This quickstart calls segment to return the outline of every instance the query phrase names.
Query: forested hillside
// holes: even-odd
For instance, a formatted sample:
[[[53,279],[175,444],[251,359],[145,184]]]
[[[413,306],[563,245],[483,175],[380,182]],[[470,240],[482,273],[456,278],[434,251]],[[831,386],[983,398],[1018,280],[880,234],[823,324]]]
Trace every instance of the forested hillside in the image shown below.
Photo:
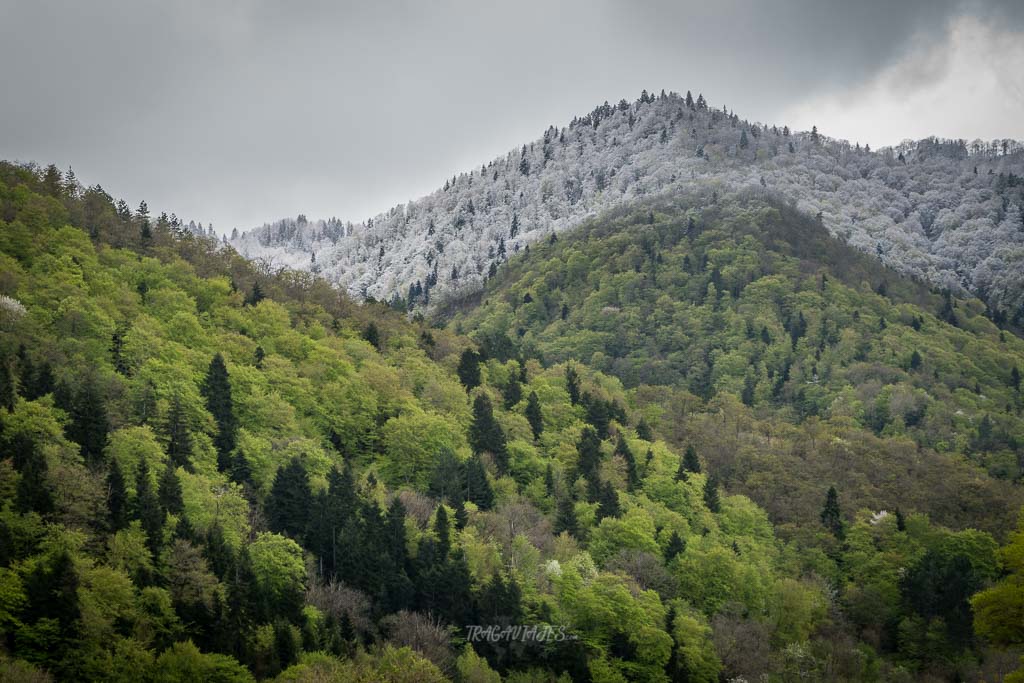
[[[277,221],[232,237],[232,243],[244,256],[320,273],[355,296],[398,300],[411,307],[426,308],[451,294],[477,290],[492,268],[521,248],[626,202],[713,180],[722,192],[759,188],[813,216],[818,215],[828,231],[900,272],[956,292],[964,288],[990,303],[995,319],[1024,323],[1024,153],[1019,142],[1011,140],[974,141],[929,139],[875,151],[854,141],[834,140],[816,130],[796,132],[783,125],[745,121],[724,106],[712,106],[701,96],[643,92],[637,101],[602,105],[566,126],[550,126],[541,137],[479,167],[453,176],[434,192],[357,224],[337,219],[308,221],[305,215]]]
[[[994,328],[975,303],[946,299],[856,258],[837,273],[802,250],[823,229],[785,208],[744,196],[692,196],[621,212],[521,255],[499,269],[477,311],[463,311],[451,329],[432,327],[378,304],[357,305],[306,272],[269,273],[168,220],[120,207],[98,187],[84,189],[55,170],[1,164],[0,189],[0,680],[706,681],[767,675],[770,680],[992,679],[1019,666],[1020,534],[1011,535],[1020,507],[1020,339]]]

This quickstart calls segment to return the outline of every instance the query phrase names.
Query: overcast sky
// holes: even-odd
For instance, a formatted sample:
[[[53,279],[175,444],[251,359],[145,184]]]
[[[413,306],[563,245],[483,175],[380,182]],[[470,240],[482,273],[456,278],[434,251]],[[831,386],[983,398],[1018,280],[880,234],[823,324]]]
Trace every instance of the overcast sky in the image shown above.
[[[949,137],[1024,138],[1024,0],[806,0],[697,2],[578,0],[352,2],[81,0],[0,0],[0,158],[73,166],[82,182],[102,184],[111,195],[207,223],[224,232],[295,214],[359,220],[435,189],[456,171],[467,170],[538,136],[550,124],[562,125],[606,100],[636,99],[641,89],[702,92],[713,106],[727,105],[743,118],[804,129],[816,124],[823,133],[880,146],[934,134]]]

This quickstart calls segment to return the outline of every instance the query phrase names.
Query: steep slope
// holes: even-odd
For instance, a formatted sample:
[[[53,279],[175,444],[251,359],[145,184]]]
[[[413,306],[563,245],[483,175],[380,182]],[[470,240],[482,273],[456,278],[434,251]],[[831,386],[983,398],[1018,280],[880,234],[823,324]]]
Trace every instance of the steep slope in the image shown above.
[[[998,578],[997,541],[985,531],[945,529],[916,511],[886,515],[852,508],[848,494],[818,480],[814,514],[796,513],[778,538],[765,511],[720,482],[737,412],[724,402],[685,412],[684,428],[701,421],[718,431],[723,448],[681,454],[649,429],[674,439],[672,417],[695,398],[657,386],[632,387],[582,364],[555,365],[508,356],[489,340],[490,358],[482,360],[466,337],[414,323],[380,305],[355,306],[321,280],[292,272],[270,275],[204,237],[121,211],[98,187],[84,190],[55,172],[0,164],[0,680],[140,680],[354,680],[379,681],[512,680],[716,680],[761,675],[855,681],[912,677],[978,679],[1000,670],[1001,658],[973,640],[968,599]],[[943,512],[957,528],[975,520],[1001,532],[1003,510],[1015,492],[993,485],[962,463],[939,472],[950,487],[971,486],[990,508]],[[933,458],[904,444],[898,459],[876,458],[880,478],[900,478],[905,466],[924,476]],[[984,359],[996,332],[958,308],[963,325],[983,324],[974,358]],[[775,445],[790,438],[794,427],[762,421]],[[537,626],[538,639],[520,638],[514,625]],[[488,340],[518,334],[487,325]],[[766,224],[744,215],[734,226]],[[964,366],[990,390],[989,377]],[[851,423],[840,439],[864,432]],[[793,503],[808,506],[805,489]]]
[[[721,194],[708,186],[689,195],[680,193],[618,209],[510,260],[478,295],[440,311],[477,339],[490,355],[535,357],[554,364],[574,359],[621,378],[650,427],[681,449],[695,444],[724,482],[764,505],[777,523],[808,525],[817,513],[815,492],[822,481],[835,482],[856,507],[891,510],[897,506],[925,511],[946,523],[1001,529],[1013,526],[1021,487],[1008,484],[1024,476],[1024,426],[1020,371],[1024,366],[1024,341],[998,329],[984,315],[980,303],[942,297],[831,238],[817,222],[759,193]]]
[[[478,288],[494,263],[499,263],[520,248],[624,202],[713,178],[723,190],[763,186],[811,215],[819,214],[829,231],[901,272],[956,291],[963,287],[990,302],[995,310],[1019,324],[1024,316],[1024,219],[1021,212],[1024,168],[1024,152],[1016,141],[977,142],[928,140],[879,151],[812,133],[752,123],[688,95],[649,96],[646,92],[634,103],[606,104],[563,128],[550,127],[541,138],[469,172],[455,176],[434,193],[360,223],[284,219],[233,237],[232,244],[245,256],[270,260],[275,265],[317,271],[353,295],[421,305],[448,292]]]

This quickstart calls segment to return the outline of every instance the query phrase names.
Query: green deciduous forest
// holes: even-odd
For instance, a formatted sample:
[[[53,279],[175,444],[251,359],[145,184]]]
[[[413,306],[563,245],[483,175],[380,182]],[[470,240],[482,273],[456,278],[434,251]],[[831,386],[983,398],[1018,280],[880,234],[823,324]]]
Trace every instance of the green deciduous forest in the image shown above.
[[[0,679],[152,681],[719,681],[1024,680],[1024,503],[1023,340],[986,317],[985,306],[906,279],[828,237],[816,220],[765,197],[707,190],[652,200],[613,212],[511,257],[472,300],[449,301],[430,321],[371,301],[358,305],[312,274],[260,268],[217,242],[181,230],[173,217],[154,218],[54,169],[2,163],[0,178]],[[473,627],[549,626],[559,638],[472,638]]]

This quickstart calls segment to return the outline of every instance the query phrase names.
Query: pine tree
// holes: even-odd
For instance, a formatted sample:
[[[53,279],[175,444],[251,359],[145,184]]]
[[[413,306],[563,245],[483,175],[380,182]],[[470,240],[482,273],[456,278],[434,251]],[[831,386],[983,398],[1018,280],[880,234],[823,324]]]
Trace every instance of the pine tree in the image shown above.
[[[1016,392],[1020,392],[1021,384],[1021,373],[1018,367],[1014,366],[1011,371],[1010,386],[1012,386]]]
[[[555,489],[553,469],[552,465],[548,463],[545,469],[545,491],[547,496],[550,497],[554,495]]]
[[[525,413],[526,418],[530,426],[535,440],[539,438],[543,431],[543,417],[539,399],[535,391],[531,391],[529,396]]]
[[[522,400],[522,388],[519,382],[518,374],[511,374],[503,392],[504,403],[506,410],[510,410]]]
[[[163,542],[162,536],[164,520],[164,514],[157,495],[153,490],[148,466],[145,459],[140,459],[136,474],[136,493],[133,513],[135,518],[139,519],[147,539],[147,545],[154,555],[158,555]]]
[[[218,471],[226,471],[231,465],[231,453],[235,447],[237,435],[237,422],[234,413],[229,375],[222,355],[217,352],[210,364],[202,388],[202,393],[206,400],[207,408],[214,418],[217,425],[217,432],[214,441],[218,456]]]
[[[574,501],[567,495],[561,498],[558,502],[556,516],[553,530],[556,535],[566,531],[570,535],[578,537],[579,533],[578,524]]]
[[[435,519],[433,527],[437,540],[437,545],[438,561],[444,562],[447,558],[451,548],[450,530],[447,512],[443,504],[436,509]]]
[[[704,490],[704,501],[706,506],[711,512],[716,513],[720,512],[719,484],[716,476],[712,475],[707,478]]]
[[[68,438],[80,445],[83,458],[90,467],[95,467],[103,462],[109,428],[109,423],[105,405],[105,401],[94,377],[89,373],[83,380],[79,389],[72,400],[70,421],[66,430]]]
[[[109,471],[106,479],[107,489],[107,504],[109,512],[109,518],[111,531],[115,532],[128,527],[128,498],[124,476],[119,464],[116,458],[112,458]]]
[[[626,464],[627,472],[627,486],[629,491],[634,491],[640,484],[640,480],[637,468],[636,460],[623,435],[620,434],[616,447],[615,453],[622,457]]]
[[[0,408],[6,409],[8,412],[12,412],[14,408],[16,396],[16,382],[10,366],[6,361],[0,360]]]
[[[31,442],[30,449],[22,458],[19,478],[15,493],[15,509],[22,513],[35,512],[41,515],[47,515],[55,510],[48,480],[48,467],[45,455]]]
[[[685,551],[686,544],[677,531],[673,531],[665,550],[664,554],[666,563],[670,562],[678,555]]]
[[[474,399],[472,421],[469,432],[469,441],[474,454],[488,452],[492,454],[500,473],[506,472],[508,468],[508,454],[505,435],[493,414],[492,405],[486,395],[480,394]]]
[[[158,492],[159,505],[165,514],[180,515],[184,509],[183,495],[180,481],[177,474],[177,469],[173,462],[169,460],[159,481]]]
[[[906,523],[904,515],[898,505],[895,510],[895,514],[897,525],[897,530],[901,532],[906,531]]]
[[[263,369],[263,362],[265,358],[265,352],[262,346],[257,346],[254,355],[254,364],[257,369]]]
[[[830,486],[827,492],[826,499],[821,512],[820,516],[822,524],[839,540],[843,540],[845,533],[845,527],[838,499],[838,494],[835,486]]]
[[[693,446],[691,445],[685,449],[684,455],[681,459],[679,468],[676,475],[676,480],[679,481],[687,479],[689,473],[701,473],[701,467],[700,461]]]
[[[307,472],[301,460],[294,456],[289,462],[278,469],[266,502],[266,512],[269,526],[274,531],[285,534],[299,541],[304,540],[310,521],[310,505],[312,495]]]
[[[243,305],[248,306],[256,306],[261,301],[266,298],[259,281],[255,281],[249,295],[244,300]]]
[[[465,501],[473,502],[480,510],[490,510],[494,503],[494,493],[486,474],[486,471],[478,456],[467,461],[466,468]]]
[[[652,430],[645,420],[642,417],[636,426],[636,430],[638,438],[645,441],[650,442],[654,442],[654,436]]]
[[[454,521],[456,529],[461,531],[467,526],[469,519],[468,512],[462,499],[460,499],[455,506],[454,515]]]
[[[597,519],[599,520],[608,517],[619,517],[621,514],[621,509],[617,492],[611,482],[606,481],[601,488],[598,502]]]
[[[366,341],[378,351],[381,351],[381,342],[379,330],[377,326],[374,322],[370,322],[363,331],[363,339]]]
[[[192,442],[185,412],[179,395],[175,394],[172,400],[166,423],[165,430],[168,441],[167,452],[170,461],[177,467],[181,467],[188,472],[192,471],[191,455],[192,451]]]
[[[570,365],[566,369],[565,375],[566,379],[566,387],[572,404],[575,405],[579,404],[581,396],[580,395],[580,385],[578,375],[574,367]]]
[[[458,377],[468,392],[480,385],[481,380],[479,364],[480,360],[479,356],[474,350],[467,348],[461,354],[457,370]]]

